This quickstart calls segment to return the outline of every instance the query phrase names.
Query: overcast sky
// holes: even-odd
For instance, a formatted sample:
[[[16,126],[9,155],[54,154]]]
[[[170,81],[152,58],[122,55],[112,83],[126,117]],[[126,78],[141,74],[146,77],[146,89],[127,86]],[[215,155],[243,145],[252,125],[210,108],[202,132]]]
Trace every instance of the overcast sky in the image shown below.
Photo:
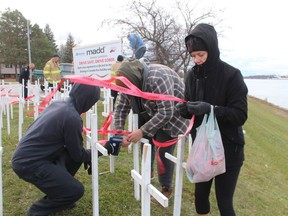
[[[269,74],[288,75],[288,38],[287,23],[288,17],[287,8],[284,0],[263,0],[259,1],[247,0],[201,0],[198,7],[213,6],[217,9],[224,9],[224,12],[218,15],[223,19],[222,25],[230,27],[223,32],[223,37],[219,38],[219,44],[221,51],[221,59],[240,69],[245,76],[251,74]],[[70,32],[77,42],[81,42],[81,45],[86,45],[109,41],[116,39],[119,35],[111,29],[99,30],[99,25],[103,19],[116,17],[122,14],[125,15],[125,11],[119,12],[123,5],[133,0],[84,0],[80,1],[62,0],[51,0],[47,1],[31,0],[1,0],[0,7],[1,12],[5,11],[9,6],[11,10],[19,10],[25,18],[30,20],[33,26],[36,22],[42,29],[48,23],[53,32],[58,45],[65,42]],[[159,0],[164,1],[166,6],[175,0]]]

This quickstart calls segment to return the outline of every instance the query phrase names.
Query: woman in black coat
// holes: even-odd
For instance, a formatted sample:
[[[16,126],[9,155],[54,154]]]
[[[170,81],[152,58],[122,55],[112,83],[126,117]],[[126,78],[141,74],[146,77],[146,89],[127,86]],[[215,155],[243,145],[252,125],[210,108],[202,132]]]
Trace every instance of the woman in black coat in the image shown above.
[[[196,129],[201,123],[204,115],[210,113],[211,105],[214,106],[215,113],[219,126],[225,152],[226,168],[226,173],[219,175],[215,177],[215,188],[218,207],[222,216],[234,216],[235,212],[233,208],[233,197],[237,181],[244,158],[244,137],[242,127],[247,119],[247,98],[248,90],[241,74],[240,70],[224,62],[220,58],[220,52],[218,46],[217,34],[213,26],[206,24],[198,24],[185,39],[186,47],[192,58],[195,64],[192,69],[188,72],[185,82],[185,99],[189,102],[181,104],[181,115],[186,118],[190,118],[195,114],[195,123],[191,131],[192,137],[195,141]],[[213,179],[207,182],[196,183],[195,188],[195,206],[198,215],[209,215],[210,209],[209,196]]]

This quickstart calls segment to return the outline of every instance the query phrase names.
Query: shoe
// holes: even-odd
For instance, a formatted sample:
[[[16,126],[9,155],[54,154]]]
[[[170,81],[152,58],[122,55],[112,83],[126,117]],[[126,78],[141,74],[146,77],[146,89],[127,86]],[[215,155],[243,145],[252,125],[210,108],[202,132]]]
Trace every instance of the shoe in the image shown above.
[[[162,185],[161,193],[169,199],[172,197],[172,189],[171,187],[163,186]],[[153,197],[151,197],[151,202],[155,204],[159,204],[159,202]]]
[[[42,209],[40,210],[35,208],[33,205],[28,209],[27,214],[29,216],[50,216],[48,215],[52,214],[65,210],[69,210],[75,207],[77,205],[75,203],[65,206],[60,207],[53,209]]]
[[[161,193],[169,199],[172,197],[172,188],[168,186],[162,186],[162,188]]]

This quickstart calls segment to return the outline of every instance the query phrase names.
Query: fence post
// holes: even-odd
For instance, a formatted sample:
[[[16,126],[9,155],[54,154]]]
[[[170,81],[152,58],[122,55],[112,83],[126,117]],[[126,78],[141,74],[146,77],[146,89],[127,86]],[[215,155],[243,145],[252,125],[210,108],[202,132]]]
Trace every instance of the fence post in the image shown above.
[[[176,171],[175,173],[176,177],[175,184],[174,203],[173,216],[180,216],[181,212],[182,193],[183,181],[183,176],[184,170],[186,163],[184,163],[184,159],[185,141],[185,136],[182,136],[180,140],[178,141],[177,150],[177,158],[168,153],[165,153],[165,157],[167,158],[176,164]]]
[[[139,162],[139,142],[137,142],[133,144],[133,152],[134,170],[139,173],[140,169]],[[139,182],[137,182],[134,178],[134,196],[137,201],[141,200],[140,199],[140,187]],[[133,114],[133,125],[132,127],[133,131],[138,129],[138,114]]]
[[[92,172],[92,187],[93,195],[92,193],[93,207],[93,216],[98,216],[99,214],[99,202],[98,183],[98,153],[96,143],[98,139],[98,121],[97,116],[96,114],[92,114],[91,119],[91,142],[90,144],[92,148],[91,156]]]
[[[150,196],[153,196],[163,207],[167,207],[169,202],[168,198],[163,195],[160,191],[151,184],[151,144],[147,143],[145,143],[143,147],[142,162],[141,174],[137,171],[133,169],[132,171],[131,169],[131,176],[133,177],[134,181],[141,185],[141,215],[144,216],[150,216],[150,212],[151,204]]]

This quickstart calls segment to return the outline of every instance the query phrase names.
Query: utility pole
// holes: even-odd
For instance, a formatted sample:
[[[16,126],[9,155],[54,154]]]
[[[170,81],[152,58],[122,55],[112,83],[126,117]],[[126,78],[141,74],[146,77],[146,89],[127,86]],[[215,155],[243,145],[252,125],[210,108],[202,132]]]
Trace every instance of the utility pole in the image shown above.
[[[28,56],[29,64],[33,63],[32,62],[31,59],[31,55],[30,40],[30,32],[31,34],[30,27],[30,20],[27,20],[27,31],[28,45]],[[30,69],[30,75],[29,77],[31,83],[32,81],[32,74]]]

